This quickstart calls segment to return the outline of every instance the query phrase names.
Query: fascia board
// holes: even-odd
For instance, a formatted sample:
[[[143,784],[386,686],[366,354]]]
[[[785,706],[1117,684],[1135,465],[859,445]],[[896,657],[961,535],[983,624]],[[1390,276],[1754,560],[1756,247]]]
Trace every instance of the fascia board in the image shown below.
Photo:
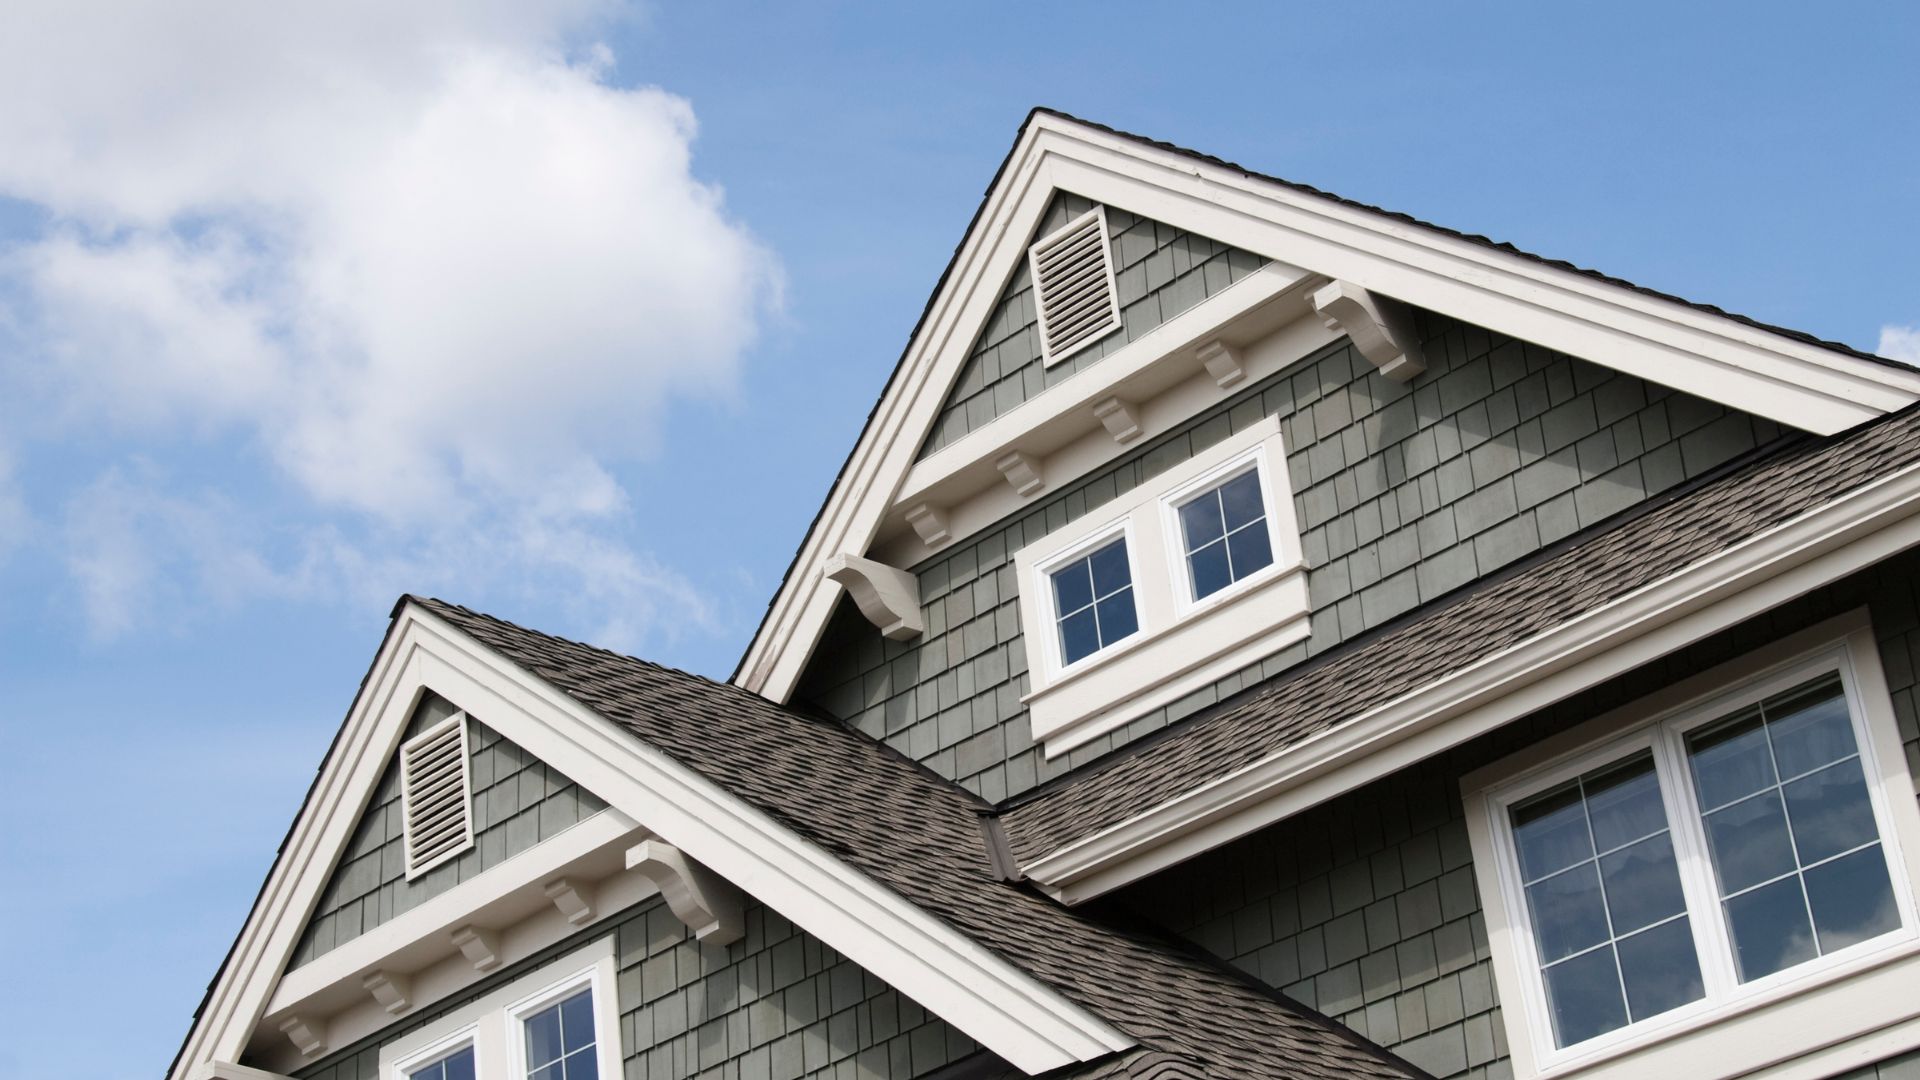
[[[1298,266],[1770,418],[1798,429],[1829,435],[1920,399],[1920,374],[1861,361],[1677,303],[1468,241],[1054,115],[1034,114],[968,236],[890,386],[741,663],[735,682],[779,702],[789,697],[831,614],[839,591],[810,571],[830,555],[870,549],[972,340],[967,331],[983,322],[1053,189],[1063,188]]]
[[[1013,152],[1001,181],[989,195],[976,226],[963,240],[950,275],[931,304],[923,326],[907,348],[890,388],[880,400],[846,467],[740,665],[735,683],[780,703],[787,700],[833,609],[840,589],[814,572],[828,557],[843,552],[868,552],[900,483],[904,480],[972,343],[972,330],[985,323],[1002,286],[1025,256],[1024,241],[1040,220],[1054,187],[1032,146],[1036,129],[1030,126]]]
[[[171,1080],[179,1080],[206,1062],[235,1062],[241,1055],[326,883],[403,732],[405,724],[387,724],[388,730],[377,730],[382,715],[410,711],[412,700],[402,709],[390,708],[391,698],[413,682],[402,677],[407,652],[398,626],[391,627],[308,798],[269,874],[168,1075]]]
[[[1831,434],[1920,399],[1920,374],[1852,358],[1677,303],[1244,174],[1052,118],[1043,118],[1037,145],[1061,187],[1248,250],[1536,343],[1820,434]]]
[[[1040,1072],[1133,1046],[1133,1040],[1046,988],[1001,958],[646,743],[594,714],[579,702],[525,672],[429,612],[410,607],[408,637],[421,643],[425,684],[456,701],[473,701],[471,708],[497,730],[749,894],[759,897],[799,926],[998,1054],[1029,1072]]]
[[[259,1023],[329,874],[400,735],[412,700],[428,688],[487,718],[489,726],[741,888],[989,1048],[1033,1073],[1123,1050],[1133,1041],[941,922],[580,705],[416,605],[405,605],[342,731],[339,757],[326,767],[233,951],[169,1076],[178,1080],[207,1062],[237,1060]]]
[[[1562,625],[1107,829],[1060,847],[1021,868],[1040,887],[1063,902],[1079,904],[1329,800],[1789,600],[1809,590],[1876,563],[1920,542],[1920,466],[1913,465]]]

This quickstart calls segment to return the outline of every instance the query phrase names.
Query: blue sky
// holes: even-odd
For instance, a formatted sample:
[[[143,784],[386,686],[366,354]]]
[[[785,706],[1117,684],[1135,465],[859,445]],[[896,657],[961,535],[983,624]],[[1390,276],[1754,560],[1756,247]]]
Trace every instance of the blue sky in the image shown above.
[[[558,2],[288,7],[193,2],[153,14],[29,1],[0,17],[0,339],[0,755],[13,773],[0,792],[0,966],[11,972],[0,1077],[70,1075],[74,1046],[90,1048],[87,1076],[150,1077],[169,1061],[379,640],[394,596],[410,588],[724,678],[730,670],[1027,108],[1041,103],[1822,336],[1919,359],[1920,18],[1904,5],[1834,19],[1804,5],[1215,5],[1174,9],[1142,5],[657,5]]]

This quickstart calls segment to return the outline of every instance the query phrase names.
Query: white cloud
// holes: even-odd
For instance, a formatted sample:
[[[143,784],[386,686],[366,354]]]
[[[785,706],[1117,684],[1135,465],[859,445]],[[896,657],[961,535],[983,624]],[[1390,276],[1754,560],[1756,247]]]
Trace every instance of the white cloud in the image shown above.
[[[29,349],[6,391],[43,434],[102,430],[162,457],[182,440],[232,439],[255,450],[311,504],[348,522],[331,557],[327,531],[248,579],[263,590],[298,589],[320,561],[395,563],[388,550],[436,551],[460,564],[481,558],[471,532],[511,533],[509,556],[544,573],[613,575],[648,608],[691,603],[677,578],[614,542],[614,524],[637,512],[614,476],[621,462],[653,451],[658,417],[676,398],[729,395],[758,324],[778,293],[777,266],[691,166],[696,120],[689,102],[657,89],[616,85],[611,54],[591,34],[622,10],[599,0],[233,5],[204,0],[163,6],[39,0],[7,6],[0,28],[0,194],[37,203],[53,215],[45,235],[0,255],[0,280],[25,300],[11,322]],[[109,471],[74,501],[68,523],[101,531],[71,559],[97,630],[123,629],[143,592],[241,556],[232,522],[249,511],[177,469]],[[167,529],[178,544],[116,546],[113,536]],[[386,530],[384,544],[367,545],[367,527]]]
[[[1875,351],[1878,355],[1920,367],[1920,327],[1895,325],[1884,325],[1881,330],[1878,346]]]

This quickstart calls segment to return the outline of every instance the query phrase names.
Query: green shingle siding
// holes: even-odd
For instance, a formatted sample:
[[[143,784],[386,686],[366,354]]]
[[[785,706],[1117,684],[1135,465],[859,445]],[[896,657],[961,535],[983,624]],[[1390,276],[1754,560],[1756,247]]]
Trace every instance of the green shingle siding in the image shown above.
[[[1885,1059],[1877,1063],[1852,1070],[1834,1077],[1833,1080],[1920,1080],[1920,1049]]]
[[[924,457],[1093,364],[1176,315],[1252,273],[1265,259],[1109,206],[1106,213],[1123,327],[1049,368],[1043,363],[1029,265],[1022,257],[947,397],[933,431],[919,453]],[[1069,193],[1057,193],[1034,233],[1036,240],[1095,207],[1093,202]]]
[[[508,983],[524,977],[611,933],[616,939],[621,1044],[626,1080],[795,1080],[910,1080],[980,1051],[976,1043],[761,904],[745,911],[746,937],[728,947],[702,944],[656,899],[636,906],[609,926],[590,929],[301,1072],[300,1080],[378,1080],[379,1048]]]
[[[992,801],[1016,794],[1208,705],[1778,436],[1775,424],[1443,317],[1419,314],[1430,369],[1408,385],[1386,380],[1342,340],[1229,399],[1177,430],[917,567],[927,632],[913,643],[888,642],[844,600],[795,695],[873,735]],[[1020,697],[1029,690],[1011,554],[1269,414],[1281,417],[1313,605],[1311,639],[1048,763],[1034,744]]]
[[[391,761],[303,933],[289,968],[298,967],[464,881],[605,808],[605,803],[469,716],[468,740],[473,796],[474,847],[412,881],[406,881],[398,766]],[[429,693],[417,708],[402,739],[410,737],[458,711],[454,704]]]
[[[1915,672],[1920,666],[1920,553],[1910,553],[1814,593],[1445,754],[1138,884],[1115,900],[1441,1077],[1503,1077],[1511,1075],[1458,787],[1462,775],[1560,731],[1838,613],[1868,605],[1910,766],[1920,776],[1920,725],[1916,725]],[[1882,1067],[1915,1069],[1909,1057]]]

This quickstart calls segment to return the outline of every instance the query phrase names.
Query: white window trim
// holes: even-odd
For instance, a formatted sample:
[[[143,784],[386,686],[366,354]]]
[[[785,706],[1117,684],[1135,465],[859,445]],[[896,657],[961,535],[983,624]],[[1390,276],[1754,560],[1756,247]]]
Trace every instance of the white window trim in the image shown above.
[[[470,729],[467,714],[463,709],[436,723],[404,742],[396,759],[400,764],[403,837],[403,858],[406,864],[405,880],[412,881],[471,849],[475,842],[471,768]],[[407,812],[408,791],[406,759],[415,745],[437,738],[449,727],[457,727],[463,837],[460,842],[424,862],[413,863],[414,825],[411,814]]]
[[[1024,602],[1019,605],[1032,689],[1025,697],[1034,732],[1048,758],[1056,757],[1307,637],[1309,615],[1301,544],[1290,488],[1285,481],[1286,451],[1278,418],[1269,416],[1103,506],[1096,525],[1065,536],[1049,536],[1017,552],[1014,560]],[[1196,603],[1190,599],[1182,533],[1173,506],[1248,468],[1259,470],[1275,562]],[[1062,665],[1049,571],[1122,533],[1127,539],[1138,631],[1069,665]]]
[[[1283,544],[1300,545],[1297,535],[1283,539],[1275,508],[1281,504],[1283,496],[1290,507],[1291,499],[1283,486],[1275,484],[1275,469],[1263,445],[1236,456],[1162,496],[1160,502],[1162,526],[1170,542],[1165,547],[1170,558],[1169,579],[1173,587],[1176,618],[1187,618],[1215,605],[1231,602],[1234,597],[1258,587],[1264,580],[1285,572]],[[1250,471],[1257,475],[1265,512],[1264,522],[1275,559],[1265,567],[1234,581],[1204,598],[1194,598],[1184,530],[1179,518],[1180,506]],[[1286,467],[1282,454],[1280,468]]]
[[[476,1080],[527,1080],[523,1019],[586,985],[593,989],[596,1058],[601,1077],[623,1076],[614,935],[608,934],[555,962],[546,965],[467,1004],[380,1048],[379,1073],[381,1080],[406,1080],[409,1073],[467,1045],[474,1046]]]
[[[1920,1017],[1920,993],[1886,994],[1888,977],[1911,989],[1920,975],[1920,920],[1916,916],[1913,882],[1920,879],[1920,812],[1870,625],[1863,610],[1833,619],[1651,695],[1461,779],[1477,882],[1485,911],[1495,979],[1517,1077],[1733,1074],[1757,1068],[1787,1067],[1796,1056]],[[1679,734],[1724,716],[1727,710],[1832,670],[1841,675],[1901,919],[1901,929],[1742,985],[1736,977],[1684,761],[1666,761],[1662,787],[1706,992],[1702,1000],[1564,1049],[1555,1048],[1507,823],[1508,806],[1577,774],[1650,746],[1658,757],[1672,746],[1655,735],[1660,724]],[[1829,1042],[1810,1041],[1802,1016],[1812,1010]]]
[[[1042,349],[1043,367],[1051,367],[1098,343],[1123,326],[1118,297],[1116,270],[1104,205],[1098,205],[1029,245],[1026,255],[1032,287],[1038,334]],[[1103,328],[1089,333],[1079,341],[1056,353],[1049,348],[1045,313],[1041,303],[1040,274],[1037,253],[1063,235],[1084,227],[1089,218],[1097,222],[1108,305],[1107,319]]]
[[[1066,663],[1058,625],[1060,617],[1052,581],[1054,573],[1119,539],[1124,543],[1127,554],[1136,619],[1140,613],[1139,577],[1141,568],[1136,561],[1137,549],[1131,517],[1124,517],[1103,524],[1037,564],[1036,570],[1043,587],[1038,603],[1044,607],[1049,632],[1044,635],[1047,670],[1053,673],[1056,681],[1103,662],[1112,655],[1130,648],[1145,632],[1144,624],[1125,638],[1118,639],[1071,663]]]

